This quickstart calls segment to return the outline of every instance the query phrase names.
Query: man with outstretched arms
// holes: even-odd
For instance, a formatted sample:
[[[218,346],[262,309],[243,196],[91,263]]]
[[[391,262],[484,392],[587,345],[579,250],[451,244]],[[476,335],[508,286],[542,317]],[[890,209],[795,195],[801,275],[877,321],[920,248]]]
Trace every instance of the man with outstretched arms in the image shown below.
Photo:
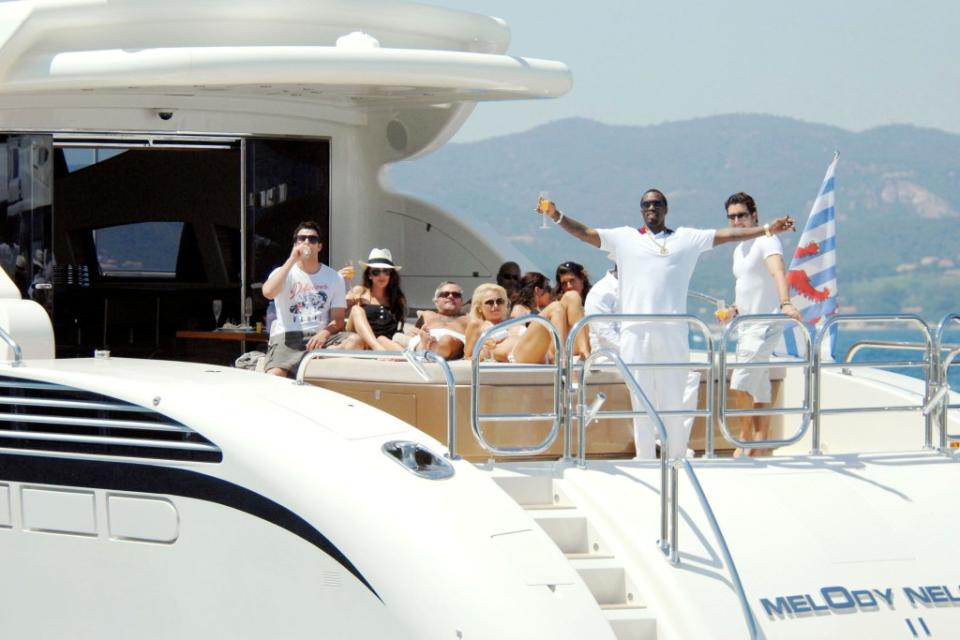
[[[794,228],[794,221],[787,215],[760,227],[707,230],[683,227],[668,229],[665,223],[668,210],[667,197],[659,189],[649,189],[641,198],[642,226],[594,229],[565,215],[551,202],[540,202],[537,209],[575,237],[606,251],[617,265],[620,288],[620,309],[623,314],[685,314],[689,283],[700,254],[720,244],[780,233]],[[686,322],[621,322],[621,356],[626,364],[689,362],[688,327]],[[633,375],[657,410],[675,410],[683,408],[684,392],[687,385],[687,371],[670,369],[637,369]],[[668,438],[667,454],[671,459],[685,455],[691,421],[681,416],[663,416]],[[634,434],[637,458],[655,458],[655,427],[645,416],[634,420]],[[635,410],[641,409],[638,399],[633,398]]]
[[[265,366],[266,373],[279,376],[288,376],[295,370],[306,351],[321,348],[331,336],[343,330],[346,305],[344,281],[337,271],[321,263],[319,257],[322,246],[319,226],[315,222],[307,221],[299,224],[294,233],[292,251],[286,262],[271,273],[262,288],[265,298],[275,301],[277,318],[272,325]]]

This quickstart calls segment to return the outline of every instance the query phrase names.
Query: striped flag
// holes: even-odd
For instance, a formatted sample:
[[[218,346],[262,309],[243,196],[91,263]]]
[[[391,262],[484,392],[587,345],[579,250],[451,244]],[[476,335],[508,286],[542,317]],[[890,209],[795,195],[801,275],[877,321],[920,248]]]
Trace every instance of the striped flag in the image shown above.
[[[829,316],[838,312],[837,285],[835,203],[835,187],[834,176],[839,154],[835,152],[834,157],[827,170],[818,195],[815,200],[786,275],[792,302],[801,314],[806,323],[819,326]],[[794,329],[783,333],[787,353],[796,356],[801,354]],[[833,325],[829,338],[824,341],[824,356],[829,355],[832,360],[835,356],[836,334],[837,327]]]

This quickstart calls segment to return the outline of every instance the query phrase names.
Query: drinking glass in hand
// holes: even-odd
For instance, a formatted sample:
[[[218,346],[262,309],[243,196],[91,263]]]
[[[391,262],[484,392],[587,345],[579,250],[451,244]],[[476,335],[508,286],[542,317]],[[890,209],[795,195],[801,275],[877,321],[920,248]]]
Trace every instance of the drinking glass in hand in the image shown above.
[[[549,192],[545,191],[541,191],[539,194],[537,210],[542,215],[541,228],[544,229],[548,228],[547,223],[547,215],[553,202],[550,198]]]

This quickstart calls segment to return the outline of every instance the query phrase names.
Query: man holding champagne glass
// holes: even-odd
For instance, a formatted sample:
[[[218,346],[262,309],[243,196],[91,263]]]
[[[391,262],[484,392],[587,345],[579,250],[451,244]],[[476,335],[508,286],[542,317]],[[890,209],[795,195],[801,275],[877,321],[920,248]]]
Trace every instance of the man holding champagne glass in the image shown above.
[[[274,270],[263,284],[262,291],[266,299],[275,301],[277,317],[272,324],[265,365],[266,373],[278,376],[289,376],[307,351],[321,348],[330,337],[343,330],[346,305],[345,300],[345,285],[342,277],[333,269],[319,261],[322,245],[319,225],[312,221],[300,222],[293,235],[294,242],[290,255],[284,264]]]

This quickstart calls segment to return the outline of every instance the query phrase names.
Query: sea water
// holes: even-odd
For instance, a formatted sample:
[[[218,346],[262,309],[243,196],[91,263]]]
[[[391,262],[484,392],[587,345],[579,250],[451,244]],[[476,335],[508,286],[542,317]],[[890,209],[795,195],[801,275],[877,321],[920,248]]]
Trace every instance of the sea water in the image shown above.
[[[924,341],[923,333],[915,329],[871,329],[840,327],[834,356],[838,361],[843,359],[850,348],[859,341],[906,342],[922,345]],[[881,347],[863,347],[854,357],[853,362],[875,362],[879,361],[892,362],[914,362],[921,361],[923,357],[922,350],[885,349]],[[959,355],[948,373],[948,381],[953,391],[960,391],[960,357]],[[920,367],[896,367],[888,370],[920,379],[924,379],[924,370]],[[960,343],[960,328],[946,332],[945,342],[956,345]],[[703,349],[703,338],[691,331],[691,349]],[[736,346],[732,341],[728,346],[728,351],[732,351]],[[930,331],[936,331],[934,325]]]

